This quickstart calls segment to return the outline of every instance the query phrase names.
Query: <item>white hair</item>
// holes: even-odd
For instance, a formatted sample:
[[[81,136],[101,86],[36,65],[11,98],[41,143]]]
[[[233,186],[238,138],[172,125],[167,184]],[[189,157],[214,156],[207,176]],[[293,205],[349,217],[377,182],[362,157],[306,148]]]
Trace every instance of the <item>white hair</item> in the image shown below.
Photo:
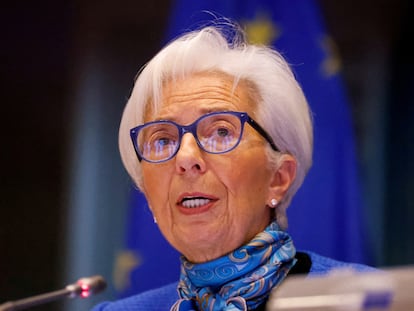
[[[311,113],[305,97],[288,63],[277,51],[268,47],[248,44],[242,30],[235,25],[227,24],[225,28],[217,26],[209,26],[183,35],[174,40],[161,50],[141,71],[136,80],[131,96],[128,101],[121,120],[119,135],[119,144],[122,160],[127,171],[138,187],[142,189],[142,177],[141,168],[129,135],[130,129],[144,122],[145,113],[149,109],[155,113],[162,105],[162,97],[163,84],[168,80],[183,78],[195,73],[210,72],[222,73],[233,78],[235,86],[241,79],[254,87],[254,92],[249,92],[257,108],[255,116],[256,121],[270,134],[281,153],[276,152],[269,147],[267,151],[270,165],[278,165],[283,159],[283,153],[291,154],[297,161],[296,177],[285,196],[276,209],[276,220],[282,228],[287,228],[287,221],[286,210],[293,196],[301,185],[312,163],[313,134]],[[228,39],[230,33],[233,38]]]

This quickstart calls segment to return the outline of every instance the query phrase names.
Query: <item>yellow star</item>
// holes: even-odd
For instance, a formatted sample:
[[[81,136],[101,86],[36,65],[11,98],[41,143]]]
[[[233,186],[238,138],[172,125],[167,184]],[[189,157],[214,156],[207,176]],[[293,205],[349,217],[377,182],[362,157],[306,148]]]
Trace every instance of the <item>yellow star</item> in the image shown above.
[[[325,36],[321,41],[321,45],[327,56],[326,57],[323,61],[321,65],[321,70],[323,75],[328,78],[338,73],[341,69],[342,65],[341,60],[338,49],[335,43],[331,37],[327,36]]]
[[[134,252],[130,250],[124,250],[119,253],[116,258],[114,268],[113,276],[114,282],[114,286],[117,290],[121,291],[125,289],[130,286],[130,279],[129,279],[131,271],[139,265],[140,265],[142,261],[138,253]]]
[[[257,44],[270,45],[274,40],[280,36],[280,31],[273,22],[271,18],[269,18],[267,14],[263,13],[257,13],[254,20],[249,20],[241,21],[241,23],[244,27],[247,35],[248,41],[253,44]]]

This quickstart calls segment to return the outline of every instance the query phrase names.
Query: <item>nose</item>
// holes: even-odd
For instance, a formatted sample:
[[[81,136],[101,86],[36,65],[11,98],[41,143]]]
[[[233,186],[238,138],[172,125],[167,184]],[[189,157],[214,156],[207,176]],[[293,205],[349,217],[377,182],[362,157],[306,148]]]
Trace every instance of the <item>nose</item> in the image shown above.
[[[203,152],[198,145],[196,140],[194,136],[190,133],[185,133],[182,137],[180,147],[176,155],[176,169],[177,173],[181,174],[188,173],[196,173],[200,174],[205,172],[205,168],[206,166],[203,157]]]

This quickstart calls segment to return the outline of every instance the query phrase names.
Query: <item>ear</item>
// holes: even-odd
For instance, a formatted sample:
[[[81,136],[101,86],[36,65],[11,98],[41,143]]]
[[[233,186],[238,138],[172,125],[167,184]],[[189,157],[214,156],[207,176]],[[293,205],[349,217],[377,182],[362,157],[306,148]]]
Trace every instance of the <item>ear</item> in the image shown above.
[[[296,171],[297,163],[294,157],[288,154],[285,154],[280,157],[279,164],[276,168],[273,174],[269,189],[268,205],[273,208],[277,206],[277,202],[280,202],[295,179],[296,175]]]

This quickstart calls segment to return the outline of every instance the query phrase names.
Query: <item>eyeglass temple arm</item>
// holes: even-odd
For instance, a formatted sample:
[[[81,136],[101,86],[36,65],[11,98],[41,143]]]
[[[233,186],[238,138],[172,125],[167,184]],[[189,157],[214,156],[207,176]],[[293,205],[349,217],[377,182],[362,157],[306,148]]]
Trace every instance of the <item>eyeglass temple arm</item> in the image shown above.
[[[268,141],[271,146],[273,150],[277,151],[281,151],[279,149],[274,142],[271,136],[253,119],[249,116],[248,119],[248,123],[260,134]]]

